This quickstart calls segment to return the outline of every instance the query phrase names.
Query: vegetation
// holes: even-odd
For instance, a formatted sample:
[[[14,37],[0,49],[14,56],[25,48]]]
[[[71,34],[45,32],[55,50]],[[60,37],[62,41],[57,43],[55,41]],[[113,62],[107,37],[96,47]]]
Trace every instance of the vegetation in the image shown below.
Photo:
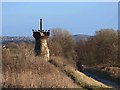
[[[118,32],[112,29],[101,29],[100,31],[96,31],[95,35],[87,39],[89,40],[81,40],[77,42],[73,40],[73,38],[71,34],[66,30],[58,28],[54,28],[56,29],[53,29],[51,33],[52,33],[50,39],[49,37],[48,43],[50,51],[50,55],[53,56],[58,56],[66,58],[71,60],[78,61],[79,63],[87,65],[92,66],[104,64],[114,66],[119,66],[120,60],[118,58]]]
[[[54,65],[60,70],[63,72],[75,82],[73,83],[75,83],[85,89],[99,90],[103,89],[103,90],[107,88],[108,89],[109,88],[110,90],[111,87],[105,85],[91,78],[80,72],[75,68],[73,63],[67,62],[66,63],[67,60],[63,58],[59,57],[53,57],[52,59],[51,57],[50,63]]]
[[[51,30],[51,37],[50,37],[48,42],[50,50],[51,57],[52,56],[59,56],[69,59],[73,59],[75,56],[76,55],[75,50],[75,43],[71,34],[66,30],[58,28],[54,28],[56,29]]]
[[[108,65],[119,66],[120,59],[119,61],[118,56],[118,35],[117,31],[115,31],[111,29],[103,29],[101,30],[96,32],[95,36],[90,37],[87,41],[82,41],[82,40],[77,43],[77,45],[78,45],[76,49],[77,51],[78,57],[81,63],[88,65],[100,65],[100,64],[104,65],[102,64],[106,65],[104,64]]]
[[[26,43],[18,44],[13,43],[11,44],[6,45],[7,48],[3,48],[2,55],[2,72],[3,76],[2,78],[3,84],[3,88],[76,88],[81,87],[77,85],[68,77],[53,65],[39,57],[35,57],[35,55],[33,51],[34,48],[32,44],[24,44]]]
[[[97,68],[91,67],[93,68],[89,68],[85,70],[90,73],[98,76],[103,79],[106,79],[115,83],[119,85],[120,85],[120,75],[119,77],[120,73],[120,68],[116,67],[101,67],[103,68],[99,67],[95,67]]]
[[[86,71],[96,75],[100,77],[117,83],[118,85],[120,82],[119,83],[120,77],[120,75],[119,77],[120,71],[120,57],[119,59],[120,55],[119,56],[120,52],[119,47],[120,38],[119,36],[120,32],[118,31],[116,31],[112,29],[103,29],[99,31],[96,31],[96,32],[95,36],[90,37],[89,39],[85,41],[86,40],[82,40],[78,42],[77,43],[76,51],[77,51],[79,61],[77,62],[79,63],[86,64],[84,65],[90,66],[90,67],[88,67]],[[91,67],[92,67],[93,68],[89,68]]]
[[[88,40],[81,40],[77,42],[74,41],[72,35],[66,30],[58,28],[56,28],[52,30],[52,32],[51,36],[48,41],[48,45],[50,50],[50,61],[48,62],[37,56],[35,56],[34,51],[34,45],[29,43],[20,43],[18,44],[14,43],[6,44],[6,47],[2,48],[2,60],[3,78],[2,76],[3,83],[3,87],[8,88],[14,87],[17,88],[68,88],[80,88],[93,89],[95,85],[95,87],[100,87],[101,89],[101,84],[91,79],[90,79],[81,73],[76,70],[80,66],[76,67],[76,63],[84,64],[88,66],[115,66],[119,67],[119,65],[120,61],[118,56],[119,52],[118,48],[119,40],[117,31],[115,31],[111,29],[103,29],[99,31],[96,32],[95,36],[91,36]],[[90,83],[85,81],[90,80]],[[83,77],[78,77],[81,76]]]

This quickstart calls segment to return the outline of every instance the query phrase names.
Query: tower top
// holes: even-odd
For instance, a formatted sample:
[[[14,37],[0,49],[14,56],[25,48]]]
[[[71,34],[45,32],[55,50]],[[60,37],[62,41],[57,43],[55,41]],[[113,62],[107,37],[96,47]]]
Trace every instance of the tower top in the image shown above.
[[[41,29],[37,30],[32,29],[33,33],[33,37],[36,38],[45,37],[49,37],[50,35],[50,30],[43,30],[42,27],[42,19],[40,19],[40,28]]]

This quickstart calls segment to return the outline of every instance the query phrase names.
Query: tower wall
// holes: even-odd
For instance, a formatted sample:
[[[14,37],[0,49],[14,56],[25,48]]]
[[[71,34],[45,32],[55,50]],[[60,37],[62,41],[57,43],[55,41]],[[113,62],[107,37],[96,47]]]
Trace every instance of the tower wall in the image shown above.
[[[44,60],[48,61],[49,59],[49,49],[47,44],[47,40],[50,34],[50,31],[48,30],[44,31],[43,29],[42,31],[42,19],[40,19],[40,30],[33,30],[33,36],[35,39],[35,46],[34,50],[36,54],[36,56],[40,56],[40,57],[44,58]]]
[[[49,59],[49,49],[47,43],[47,38],[42,38],[40,39],[41,49],[40,47],[41,51],[41,55],[44,59],[48,61]]]

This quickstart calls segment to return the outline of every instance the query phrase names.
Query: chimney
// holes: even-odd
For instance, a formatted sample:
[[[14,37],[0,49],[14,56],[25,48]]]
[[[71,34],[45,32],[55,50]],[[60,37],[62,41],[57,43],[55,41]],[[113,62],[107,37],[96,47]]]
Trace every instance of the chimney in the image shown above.
[[[42,19],[40,19],[40,30],[42,30]]]

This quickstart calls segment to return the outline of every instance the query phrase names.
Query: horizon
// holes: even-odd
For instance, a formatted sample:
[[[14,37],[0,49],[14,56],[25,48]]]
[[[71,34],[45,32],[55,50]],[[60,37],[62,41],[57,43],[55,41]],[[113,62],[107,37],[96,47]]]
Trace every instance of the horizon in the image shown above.
[[[1,37],[34,37],[32,36],[2,36],[4,35],[0,36]],[[91,36],[93,35],[80,34],[76,34],[71,36],[80,35]]]
[[[37,31],[39,28],[39,19],[42,18],[43,20],[43,29],[47,29],[60,28],[68,30],[72,35],[81,34],[93,36],[94,35],[96,31],[103,29],[111,29],[118,30],[118,3],[116,2],[58,2],[60,3],[56,2],[3,2],[2,5],[2,36],[32,36],[32,29],[36,29]]]

